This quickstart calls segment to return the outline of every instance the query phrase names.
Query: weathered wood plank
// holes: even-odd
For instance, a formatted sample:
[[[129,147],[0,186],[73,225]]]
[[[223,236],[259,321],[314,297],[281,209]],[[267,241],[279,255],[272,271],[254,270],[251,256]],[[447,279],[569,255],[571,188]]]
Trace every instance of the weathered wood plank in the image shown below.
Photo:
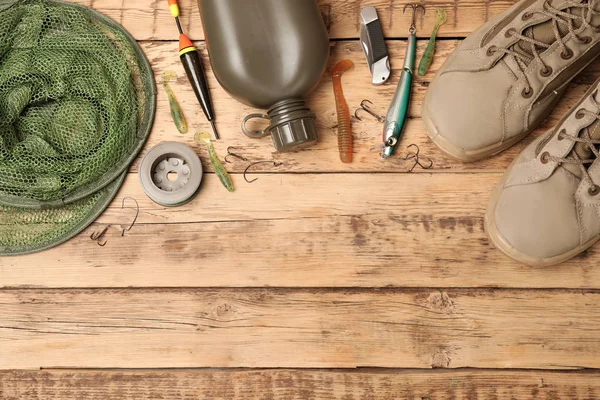
[[[411,165],[402,159],[409,144],[418,144],[423,154],[433,161],[435,170],[494,171],[504,170],[521,150],[536,136],[555,124],[580,97],[595,80],[600,68],[600,60],[594,63],[577,79],[546,123],[524,142],[491,159],[471,164],[464,164],[451,160],[442,154],[428,138],[419,118],[422,101],[429,83],[443,62],[456,46],[456,41],[439,42],[438,55],[428,75],[422,78],[417,76],[410,113],[411,119],[408,123],[397,155],[384,161],[370,149],[381,143],[382,125],[366,114],[362,121],[355,120],[353,126],[355,139],[353,164],[342,164],[339,159],[335,126],[337,122],[330,76],[326,74],[321,84],[309,98],[309,104],[318,116],[317,123],[320,134],[320,142],[310,149],[296,153],[280,154],[275,153],[270,139],[249,139],[242,134],[240,127],[242,119],[247,115],[257,111],[232,99],[219,85],[209,68],[209,81],[214,98],[219,130],[224,140],[215,143],[218,151],[223,157],[228,146],[240,147],[238,152],[253,160],[275,159],[283,164],[278,170],[284,172],[317,172],[340,171],[389,172],[406,171]],[[158,80],[163,72],[168,69],[175,70],[181,78],[172,86],[188,119],[191,131],[186,135],[180,135],[173,124],[165,92],[159,84],[158,107],[155,125],[147,147],[169,140],[178,140],[194,146],[199,153],[205,154],[204,146],[198,146],[193,141],[193,133],[199,130],[210,130],[209,126],[201,112],[195,96],[187,82],[177,56],[177,46],[173,43],[144,43],[143,47],[153,66]],[[354,110],[359,107],[361,101],[366,98],[373,102],[375,111],[385,114],[398,82],[405,46],[404,42],[388,41],[393,63],[394,71],[389,84],[378,87],[371,85],[370,75],[359,43],[343,41],[332,44],[331,66],[343,59],[351,59],[355,64],[355,69],[344,75],[345,95],[349,105]],[[248,163],[236,162],[228,166],[232,171],[243,171]],[[419,55],[425,49],[426,41],[419,41]],[[262,170],[269,170],[269,165],[263,165]]]
[[[397,0],[319,0],[319,5],[332,39],[351,38],[359,38],[359,13],[363,6],[372,5],[377,8],[386,37],[407,37],[411,14],[402,12],[405,2]],[[121,24],[138,40],[172,40],[177,38],[177,29],[168,8],[163,1],[127,0],[73,0],[78,3],[84,4],[104,13]],[[420,37],[428,37],[435,23],[434,7],[444,7],[448,15],[448,23],[442,27],[439,35],[449,37],[462,37],[473,31],[490,18],[501,13],[517,1],[513,0],[490,1],[478,1],[458,0],[452,1],[436,0],[427,2],[428,13],[418,20],[418,33]],[[180,0],[181,20],[187,34],[194,40],[202,40],[204,36],[196,0]]]
[[[315,399],[338,400],[376,400],[380,399],[433,400],[481,400],[595,399],[600,397],[600,376],[599,372],[502,371],[461,370],[457,371],[407,371],[362,369],[358,371],[346,370],[339,371],[317,370],[205,370],[183,371],[170,370],[152,371],[14,371],[0,372],[0,397],[12,400],[44,400],[84,398],[90,400],[133,400],[155,398],[167,398],[173,400],[203,399],[226,400],[253,400],[259,398],[275,400],[298,400]]]
[[[130,175],[120,193],[98,223],[64,245],[48,251],[24,257],[7,257],[0,259],[0,287],[214,287],[218,286],[343,287],[472,287],[483,286],[506,287],[538,287],[600,288],[599,247],[595,246],[582,255],[560,266],[541,269],[527,267],[509,259],[491,246],[484,231],[482,218],[492,189],[500,177],[500,174],[381,174],[259,175],[258,181],[248,186],[239,175],[233,176],[239,190],[229,195],[213,175],[207,176],[199,197],[186,206],[165,209],[153,203],[144,195],[135,175]],[[138,199],[141,210],[137,225],[122,238],[120,227],[127,227],[135,214],[131,209],[121,210],[122,199],[128,196]],[[100,247],[89,239],[90,233],[102,229],[105,224],[113,224],[107,235],[108,245]]]
[[[0,292],[0,342],[3,348],[0,369],[24,369],[53,367],[80,368],[250,367],[339,368],[372,367],[408,368],[510,368],[571,369],[600,367],[600,292],[582,292],[519,290],[453,290],[446,292],[434,290],[362,290],[206,289],[66,290],[12,290]]]

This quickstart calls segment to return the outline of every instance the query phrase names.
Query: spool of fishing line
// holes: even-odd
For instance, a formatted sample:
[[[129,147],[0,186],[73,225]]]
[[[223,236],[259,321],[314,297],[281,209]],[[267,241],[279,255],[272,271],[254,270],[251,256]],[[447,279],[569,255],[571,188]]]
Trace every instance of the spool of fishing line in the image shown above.
[[[159,205],[169,207],[182,206],[195,198],[199,191],[203,176],[203,169],[200,159],[193,149],[184,144],[176,142],[163,142],[150,149],[143,159],[139,169],[139,177],[140,183],[148,197]]]

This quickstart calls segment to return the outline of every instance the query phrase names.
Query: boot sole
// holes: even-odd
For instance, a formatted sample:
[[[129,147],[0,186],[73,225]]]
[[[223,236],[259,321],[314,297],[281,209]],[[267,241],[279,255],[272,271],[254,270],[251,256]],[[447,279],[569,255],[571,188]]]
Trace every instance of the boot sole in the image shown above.
[[[488,158],[500,153],[527,137],[531,132],[529,131],[522,135],[510,139],[504,142],[500,145],[495,144],[478,150],[466,150],[455,146],[438,133],[436,128],[428,117],[427,113],[424,106],[422,113],[422,116],[427,133],[429,137],[433,142],[442,152],[453,160],[465,163],[471,163]]]
[[[509,167],[493,191],[484,219],[484,228],[492,244],[510,258],[533,267],[544,267],[553,266],[568,261],[591,247],[600,239],[600,235],[566,253],[548,258],[538,258],[524,253],[518,250],[507,241],[500,233],[497,228],[494,215],[497,203],[502,189],[508,177],[508,172],[516,162],[516,159]]]

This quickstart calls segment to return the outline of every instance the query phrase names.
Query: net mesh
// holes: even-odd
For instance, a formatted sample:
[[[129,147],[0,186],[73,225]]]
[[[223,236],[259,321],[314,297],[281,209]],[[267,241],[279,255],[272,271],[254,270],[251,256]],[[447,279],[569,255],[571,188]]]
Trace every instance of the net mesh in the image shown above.
[[[74,4],[51,0],[0,0],[0,205],[0,253],[24,251],[72,235],[74,226],[81,228],[81,221],[99,212],[93,208],[107,192],[105,188],[121,176],[143,145],[153,119],[155,106],[155,90],[152,72],[137,43],[117,23],[90,9]]]
[[[0,255],[16,255],[25,254],[46,249],[62,243],[92,223],[110,202],[123,179],[118,179],[108,186],[85,198],[78,200],[59,208],[43,209],[24,209],[0,205]]]

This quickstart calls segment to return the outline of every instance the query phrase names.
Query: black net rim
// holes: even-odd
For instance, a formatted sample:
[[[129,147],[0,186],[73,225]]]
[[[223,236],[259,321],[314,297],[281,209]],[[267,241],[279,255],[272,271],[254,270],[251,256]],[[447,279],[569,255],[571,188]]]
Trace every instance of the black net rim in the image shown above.
[[[123,158],[97,180],[81,187],[61,199],[52,201],[41,201],[9,195],[0,195],[0,205],[25,209],[59,208],[65,205],[85,198],[103,189],[115,181],[123,172],[128,170],[130,166],[142,149],[150,133],[154,122],[156,110],[156,95],[157,91],[152,68],[146,56],[136,40],[125,28],[104,14],[87,6],[60,0],[47,0],[48,2],[62,6],[80,9],[109,26],[123,33],[132,46],[138,59],[140,68],[140,75],[147,73],[148,79],[142,81],[145,93],[144,114],[136,135],[137,143],[128,156]],[[0,0],[0,12],[19,2],[19,0]]]

